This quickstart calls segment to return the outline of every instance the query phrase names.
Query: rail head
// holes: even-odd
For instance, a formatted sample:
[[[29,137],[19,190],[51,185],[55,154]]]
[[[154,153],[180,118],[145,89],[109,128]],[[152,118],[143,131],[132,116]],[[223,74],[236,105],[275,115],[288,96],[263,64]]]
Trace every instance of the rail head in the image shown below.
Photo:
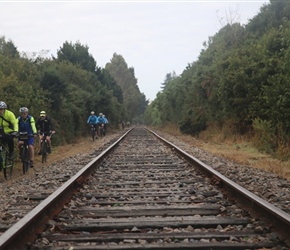
[[[6,231],[0,236],[0,250],[7,250],[5,249],[16,250],[23,249],[27,242],[32,242],[41,231],[46,227],[48,222],[50,218],[61,210],[65,203],[67,203],[75,190],[77,190],[94,170],[95,166],[103,160],[126,136],[134,128],[132,128],[127,131],[115,142],[102,152],[95,158],[74,175],[73,177],[66,182],[48,197],[15,224]]]
[[[235,199],[237,195],[242,202],[241,205],[248,208],[252,213],[257,213],[263,219],[271,222],[277,232],[279,232],[282,237],[286,239],[290,239],[290,215],[254,194],[231,180],[212,168],[193,156],[189,154],[172,143],[162,137],[153,131],[145,127],[147,130],[153,134],[164,143],[171,147],[178,155],[197,168],[206,175],[211,178],[215,178],[218,182],[220,186],[227,190],[228,195]]]

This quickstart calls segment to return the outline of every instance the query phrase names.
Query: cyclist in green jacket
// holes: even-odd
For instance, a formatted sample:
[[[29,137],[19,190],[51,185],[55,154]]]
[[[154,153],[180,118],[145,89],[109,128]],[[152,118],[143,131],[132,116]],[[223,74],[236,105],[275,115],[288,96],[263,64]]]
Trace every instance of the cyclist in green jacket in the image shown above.
[[[9,158],[11,161],[14,157],[14,144],[13,137],[16,137],[18,133],[18,121],[15,116],[13,112],[7,109],[7,106],[5,102],[1,101],[0,102],[0,132],[2,136],[0,140],[8,145],[9,151]]]

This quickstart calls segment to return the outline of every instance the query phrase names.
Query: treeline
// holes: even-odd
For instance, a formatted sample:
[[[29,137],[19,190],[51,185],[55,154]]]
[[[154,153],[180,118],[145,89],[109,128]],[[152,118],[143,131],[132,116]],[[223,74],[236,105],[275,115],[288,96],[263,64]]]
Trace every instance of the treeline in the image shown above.
[[[105,68],[98,67],[96,61],[89,52],[89,47],[82,45],[79,41],[74,44],[70,42],[66,42],[58,49],[56,57],[48,58],[42,55],[45,51],[28,56],[24,53],[20,53],[17,48],[11,40],[6,41],[5,37],[0,37],[0,81],[1,101],[5,101],[10,110],[18,116],[20,107],[25,106],[29,109],[29,113],[37,118],[41,110],[45,110],[52,119],[55,125],[57,133],[54,142],[59,145],[65,142],[73,142],[80,136],[88,135],[88,128],[86,121],[92,110],[98,114],[100,112],[104,113],[109,121],[109,126],[113,128],[118,126],[122,120],[133,122],[139,119],[146,109],[148,102],[143,93],[140,93],[134,73],[134,69],[128,67],[124,59],[121,55],[114,54],[111,62],[108,62]]]
[[[154,125],[160,125],[170,123],[176,124],[183,133],[197,135],[209,126],[216,126],[222,131],[226,127],[226,131],[239,135],[250,135],[258,148],[269,153],[275,153],[285,158],[289,157],[290,119],[290,12],[290,2],[286,0],[270,0],[269,4],[263,6],[258,14],[254,17],[244,26],[239,23],[228,24],[222,28],[204,44],[204,48],[200,53],[198,59],[186,67],[180,76],[176,76],[174,72],[166,75],[162,91],[157,94],[157,98],[150,104],[146,112],[146,123]]]

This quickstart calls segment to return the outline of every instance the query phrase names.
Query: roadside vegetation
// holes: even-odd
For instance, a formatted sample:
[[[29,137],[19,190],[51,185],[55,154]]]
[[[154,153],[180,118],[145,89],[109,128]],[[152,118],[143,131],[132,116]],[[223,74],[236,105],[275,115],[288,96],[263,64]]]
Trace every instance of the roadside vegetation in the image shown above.
[[[283,161],[273,157],[272,155],[259,151],[252,141],[247,138],[242,136],[238,137],[233,135],[229,136],[225,139],[223,136],[223,132],[216,128],[210,128],[200,133],[200,135],[198,138],[194,136],[186,134],[181,133],[177,126],[169,125],[168,126],[156,127],[159,130],[167,133],[183,141],[188,144],[201,149],[212,154],[229,160],[241,165],[253,167],[264,170],[271,173],[275,174],[283,178],[290,180],[290,160],[283,160]]]
[[[267,154],[285,163],[289,161],[290,155],[289,145],[290,141],[290,11],[290,2],[285,0],[270,0],[270,4],[265,4],[257,15],[252,18],[245,26],[237,22],[229,22],[207,41],[197,60],[189,64],[178,77],[174,72],[166,75],[163,85],[163,90],[158,93],[156,98],[149,106],[146,111],[145,118],[146,123],[155,126],[165,126],[173,123],[182,133],[205,139],[212,142],[229,142],[237,144],[237,148],[241,149],[250,142],[251,147],[255,148],[260,152]]]
[[[5,37],[0,37],[0,84],[1,100],[7,104],[9,110],[13,111],[17,117],[19,114],[19,108],[24,106],[28,108],[31,115],[37,118],[41,110],[45,110],[52,119],[55,126],[56,133],[54,137],[54,145],[61,145],[74,142],[79,138],[88,134],[89,128],[86,122],[92,110],[97,114],[101,112],[107,116],[110,128],[117,128],[122,121],[133,123],[135,119],[143,114],[148,104],[144,94],[140,93],[134,73],[134,68],[128,67],[123,57],[115,53],[110,62],[109,61],[104,69],[97,66],[97,62],[89,52],[89,47],[77,42],[75,44],[65,41],[57,52],[57,56],[50,58],[46,57],[47,51],[30,54],[20,53],[17,48],[11,40],[6,41]]]

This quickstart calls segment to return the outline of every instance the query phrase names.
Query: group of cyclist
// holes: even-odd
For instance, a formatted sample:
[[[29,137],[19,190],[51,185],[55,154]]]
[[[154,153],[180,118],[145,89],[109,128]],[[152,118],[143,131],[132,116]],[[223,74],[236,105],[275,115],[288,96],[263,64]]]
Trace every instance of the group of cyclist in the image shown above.
[[[18,145],[19,153],[21,147],[24,142],[17,136],[21,133],[26,132],[29,136],[28,143],[30,158],[30,167],[34,167],[34,150],[35,138],[39,136],[39,150],[38,154],[41,155],[42,154],[40,145],[44,135],[48,144],[48,153],[51,153],[51,137],[55,132],[52,121],[45,111],[41,111],[37,120],[35,121],[34,117],[29,114],[27,107],[21,107],[19,110],[20,115],[16,118],[15,114],[11,111],[7,109],[7,105],[4,101],[0,101],[0,132],[1,136],[0,139],[2,142],[7,144],[9,151],[9,159],[12,160],[14,159],[14,138],[18,137]],[[106,130],[108,121],[103,113],[99,113],[99,116],[96,116],[93,110],[87,121],[88,124],[93,125],[99,135],[99,128],[103,126],[104,130],[103,135],[105,135]]]
[[[99,116],[96,116],[94,111],[91,111],[91,115],[89,116],[87,120],[87,124],[92,125],[95,129],[96,130],[98,135],[99,135],[99,131],[101,126],[105,127],[104,128],[103,133],[104,136],[107,128],[108,120],[103,113],[99,113]]]
[[[19,111],[21,115],[16,118],[13,112],[7,109],[7,105],[4,101],[0,101],[0,132],[2,136],[0,140],[8,145],[9,151],[9,159],[12,160],[14,159],[14,142],[13,138],[18,137],[19,133],[27,132],[29,136],[28,143],[30,158],[30,167],[34,166],[33,159],[34,161],[34,139],[39,135],[39,147],[44,135],[48,143],[48,153],[51,153],[51,136],[55,133],[51,119],[47,116],[45,111],[41,111],[39,118],[35,121],[34,117],[28,114],[28,107],[21,107]],[[18,140],[18,148],[20,148],[23,142],[19,137]],[[41,151],[37,152],[40,156]]]

